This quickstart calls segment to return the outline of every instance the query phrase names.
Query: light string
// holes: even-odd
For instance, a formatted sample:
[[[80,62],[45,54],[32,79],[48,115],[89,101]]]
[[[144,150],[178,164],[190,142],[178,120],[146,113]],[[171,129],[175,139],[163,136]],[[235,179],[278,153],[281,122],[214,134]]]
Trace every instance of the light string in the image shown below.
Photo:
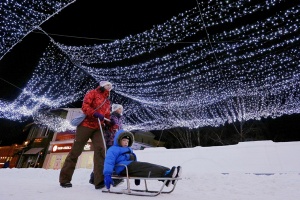
[[[111,94],[111,102],[120,103],[124,106],[125,128],[130,129],[159,130],[175,127],[181,127],[196,128],[206,126],[218,126],[228,122],[232,123],[238,121],[271,117],[275,118],[287,114],[299,113],[299,47],[299,16],[300,6],[294,4],[262,20],[246,24],[235,25],[235,20],[251,16],[258,12],[265,12],[286,2],[278,0],[259,2],[250,0],[246,1],[216,1],[200,2],[202,21],[196,9],[191,9],[152,29],[114,42],[89,46],[69,46],[60,44],[51,39],[48,47],[35,70],[33,75],[20,96],[14,102],[0,101],[0,117],[16,120],[20,120],[33,115],[35,120],[56,130],[74,129],[67,121],[56,117],[50,117],[39,109],[60,108],[71,103],[82,99],[86,91],[93,88],[95,81],[108,80],[113,83],[114,89]],[[202,20],[210,31],[223,24],[232,25],[225,29],[214,32],[209,32],[210,37],[210,44],[205,35]],[[169,49],[166,53],[140,60],[135,58]],[[199,38],[194,42],[189,42],[190,38]]]
[[[201,26],[202,21],[200,18],[198,7],[192,9],[180,14],[163,24],[154,26],[151,30],[143,32],[143,33],[127,37],[121,40],[116,40],[111,43],[105,43],[100,45],[86,46],[67,46],[60,43],[60,48],[64,49],[73,59],[83,64],[102,63],[114,62],[139,56],[139,55],[152,52],[159,49],[164,48],[172,44],[177,44],[181,41],[196,34],[198,32],[203,30],[204,26]],[[268,0],[258,4],[252,5],[247,4],[248,1],[241,0],[226,4],[222,1],[210,1],[209,3],[216,2],[210,8],[204,9],[203,16],[208,24],[205,26],[209,27],[216,26],[220,24],[229,22],[239,18],[241,18],[259,11],[269,9],[280,3],[285,2],[282,0]],[[207,4],[202,2],[202,6],[206,8]]]
[[[34,30],[36,26],[38,26],[69,5],[76,0],[42,0],[44,1],[26,0],[19,1],[13,0],[2,0],[0,3],[0,14],[1,18],[0,33],[0,60],[18,43],[28,34]]]

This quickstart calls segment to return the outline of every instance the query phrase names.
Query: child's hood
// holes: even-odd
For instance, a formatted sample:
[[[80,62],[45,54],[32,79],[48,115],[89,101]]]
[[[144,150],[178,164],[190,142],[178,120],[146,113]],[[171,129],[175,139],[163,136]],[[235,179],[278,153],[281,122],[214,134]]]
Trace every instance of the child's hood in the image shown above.
[[[114,146],[121,146],[121,142],[120,144],[121,139],[125,136],[127,136],[131,139],[129,139],[128,147],[131,147],[134,141],[134,136],[131,132],[122,130],[118,130],[120,131],[117,131],[115,136],[114,139]]]

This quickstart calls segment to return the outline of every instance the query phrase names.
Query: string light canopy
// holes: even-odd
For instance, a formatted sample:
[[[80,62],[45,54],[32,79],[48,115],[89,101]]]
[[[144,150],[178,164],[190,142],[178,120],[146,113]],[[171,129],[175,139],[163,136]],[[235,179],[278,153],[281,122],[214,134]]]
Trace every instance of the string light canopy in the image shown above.
[[[31,79],[23,90],[22,94],[12,103],[0,101],[0,117],[16,120],[21,120],[29,116],[34,116],[35,120],[55,130],[61,131],[74,128],[65,120],[54,117],[49,118],[43,113],[38,111],[42,108],[59,108],[78,100],[82,99],[87,90],[92,89],[95,81],[108,80],[113,83],[114,88],[111,94],[111,101],[124,105],[125,129],[159,130],[175,127],[183,127],[196,128],[206,126],[219,126],[227,122],[246,121],[252,119],[259,120],[264,117],[270,117],[274,118],[287,114],[299,113],[299,74],[300,38],[299,33],[300,5],[294,2],[287,5],[284,0],[267,0],[262,2],[251,0],[234,0],[230,1],[216,0],[198,2],[196,7],[179,14],[162,24],[156,25],[150,30],[109,43],[86,46],[69,46],[56,42],[49,36],[50,43],[40,60]],[[258,21],[251,17],[267,12],[272,9],[277,11]]]
[[[40,25],[44,22],[63,9],[75,1],[76,0],[42,0],[44,1],[26,0],[19,1],[13,0],[2,0],[0,3],[0,14],[1,18],[0,33],[0,60],[19,42],[28,34],[34,30]]]

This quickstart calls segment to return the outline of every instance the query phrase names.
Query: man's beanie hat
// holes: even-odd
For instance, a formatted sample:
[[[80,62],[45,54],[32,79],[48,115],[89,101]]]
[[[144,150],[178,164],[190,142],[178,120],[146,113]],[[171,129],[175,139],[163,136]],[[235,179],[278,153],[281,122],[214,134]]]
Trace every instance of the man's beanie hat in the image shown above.
[[[100,83],[99,83],[101,87],[104,87],[106,85],[110,85],[112,88],[112,84],[108,81],[100,81]]]

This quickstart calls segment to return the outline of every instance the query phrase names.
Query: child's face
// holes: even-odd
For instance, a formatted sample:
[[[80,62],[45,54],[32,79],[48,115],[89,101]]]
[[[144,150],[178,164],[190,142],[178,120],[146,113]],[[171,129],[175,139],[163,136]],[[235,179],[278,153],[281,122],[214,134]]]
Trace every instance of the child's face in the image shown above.
[[[118,114],[122,114],[123,110],[122,108],[118,108],[115,112],[120,113]]]
[[[123,147],[127,147],[129,143],[129,139],[123,138],[121,141],[121,146]]]

